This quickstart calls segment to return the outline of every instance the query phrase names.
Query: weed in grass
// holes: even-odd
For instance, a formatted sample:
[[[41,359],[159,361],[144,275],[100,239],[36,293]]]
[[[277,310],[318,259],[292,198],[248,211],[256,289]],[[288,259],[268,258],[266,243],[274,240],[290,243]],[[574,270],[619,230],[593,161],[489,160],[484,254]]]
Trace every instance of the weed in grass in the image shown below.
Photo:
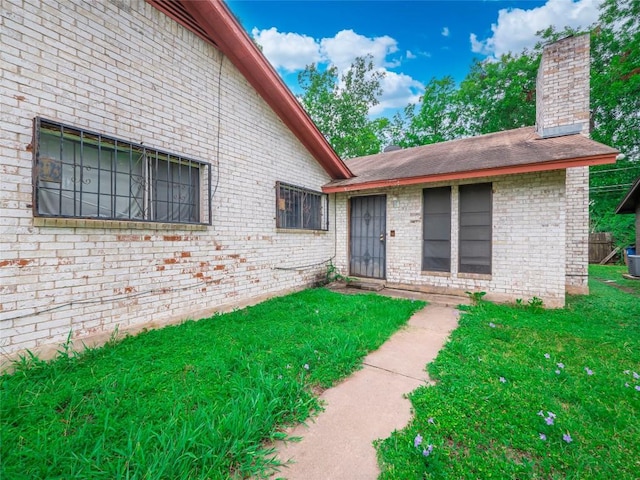
[[[407,427],[376,443],[382,472],[380,479],[500,478],[637,479],[640,454],[640,379],[632,375],[640,369],[640,303],[634,294],[595,280],[590,283],[591,295],[584,297],[569,297],[565,309],[547,310],[536,304],[505,306],[486,302],[468,309],[448,343],[427,369],[437,385],[419,388],[410,395],[415,417]],[[435,447],[427,463],[417,458],[414,443],[417,432]],[[599,268],[595,271],[604,278],[614,274]],[[428,421],[437,417],[436,425]]]
[[[283,427],[303,421],[322,408],[313,392],[331,385],[358,369],[366,353],[377,348],[423,304],[372,295],[342,295],[323,289],[314,289],[275,299],[232,313],[130,336],[79,353],[71,352],[70,336],[56,360],[47,363],[30,354],[22,358],[14,374],[0,376],[1,479],[74,478],[110,479],[177,478],[201,479],[258,478],[269,476],[277,465],[271,449],[265,447],[269,441],[283,438]]]
[[[480,305],[483,300],[483,298],[486,294],[486,292],[482,291],[478,291],[474,292],[466,291],[465,293],[469,298],[471,300],[472,304],[476,306]]]
[[[325,283],[328,284],[334,282],[344,282],[347,284],[351,283],[353,280],[352,278],[341,274],[337,267],[330,261],[327,266],[327,269],[325,277]]]

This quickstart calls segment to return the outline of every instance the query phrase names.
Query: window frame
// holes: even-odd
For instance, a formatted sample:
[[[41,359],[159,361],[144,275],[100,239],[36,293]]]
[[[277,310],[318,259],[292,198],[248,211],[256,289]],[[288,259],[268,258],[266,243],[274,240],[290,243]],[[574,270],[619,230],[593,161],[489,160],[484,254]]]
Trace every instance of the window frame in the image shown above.
[[[422,198],[423,203],[422,222],[422,271],[451,273],[451,248],[452,244],[451,240],[452,212],[453,208],[452,199],[452,186],[442,186],[440,187],[434,187],[424,188]],[[427,196],[431,193],[437,194],[440,192],[446,193],[448,210],[439,212],[427,212]],[[433,224],[428,218],[434,216],[440,216],[446,222],[446,235],[439,235],[447,238],[436,238],[430,233],[434,230],[430,228]],[[427,256],[427,248],[429,243],[432,246],[445,243],[448,248],[448,257],[441,257]],[[438,259],[444,260],[448,260],[448,264],[440,266],[436,265]],[[428,236],[432,238],[425,238]]]
[[[329,231],[329,200],[328,195],[322,192],[283,182],[277,181],[275,187],[276,195],[275,210],[276,228],[286,230],[317,231]],[[309,224],[310,219],[305,216],[305,209],[304,205],[306,196],[310,196],[318,200],[317,212],[318,218],[316,222],[310,226],[304,226]],[[283,191],[288,192],[289,196],[299,194],[301,204],[297,205],[298,214],[294,209],[293,216],[281,213],[287,211],[287,200],[286,195],[283,195]],[[290,223],[291,218],[295,219],[295,223]]]
[[[91,219],[100,220],[202,225],[212,225],[212,165],[208,163],[96,132],[35,116],[33,126],[33,200],[32,207],[34,217]],[[60,153],[55,158],[43,157],[44,144],[48,140],[43,136],[50,136],[49,141],[60,141]],[[97,184],[92,191],[83,191],[83,184],[90,183],[82,179],[85,174],[93,176]],[[158,186],[159,182],[166,182],[167,200],[159,199],[161,190]],[[128,182],[122,182],[123,175],[129,175],[128,190],[124,196],[118,189]],[[71,160],[65,156],[64,145],[70,143],[74,149]],[[96,211],[83,213],[83,206],[90,205],[89,198],[96,198],[96,204],[87,209]],[[47,195],[58,204],[56,209],[45,206]],[[166,210],[167,218],[157,218],[161,203]],[[126,162],[128,153],[128,170],[119,168],[121,158]],[[160,166],[166,170],[166,179],[160,178]],[[83,164],[95,153],[92,166]],[[72,188],[63,188],[64,181],[73,183]],[[182,178],[182,171],[186,169],[187,173],[186,184]],[[176,181],[173,176],[173,170],[179,173]],[[186,190],[187,202],[181,202]],[[76,180],[78,168],[81,180]],[[101,183],[108,191],[101,191]],[[134,164],[134,154],[139,155]],[[60,184],[55,189],[51,184]],[[169,198],[169,190],[174,198]],[[124,207],[125,212],[117,212]],[[105,202],[101,208],[100,200]]]
[[[492,260],[493,246],[493,184],[488,182],[482,183],[458,185],[458,273],[469,274],[491,275],[493,264]],[[488,191],[488,209],[468,211],[463,212],[463,200],[462,196],[464,191],[472,191],[473,189],[478,190],[484,189]],[[488,243],[488,256],[476,257],[488,260],[488,264],[479,264],[463,263],[463,242]],[[483,214],[488,216],[488,223],[462,225],[466,220],[463,215],[475,214],[477,218]],[[488,237],[477,239],[469,239],[468,235],[463,235],[463,229],[468,231],[473,228],[477,230],[484,228],[488,230]],[[475,206],[480,202],[472,202]],[[471,256],[465,254],[466,259]]]

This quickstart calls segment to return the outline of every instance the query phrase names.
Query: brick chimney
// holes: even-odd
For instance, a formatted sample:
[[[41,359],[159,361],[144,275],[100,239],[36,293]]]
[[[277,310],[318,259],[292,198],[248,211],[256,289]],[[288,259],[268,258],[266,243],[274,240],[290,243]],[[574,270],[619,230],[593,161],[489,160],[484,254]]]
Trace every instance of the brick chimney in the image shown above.
[[[542,138],[579,133],[589,135],[590,125],[589,91],[590,85],[590,37],[588,33],[583,35],[567,37],[544,47],[536,82],[536,130]]]
[[[577,36],[571,36],[544,47],[536,82],[536,132],[543,138],[575,134],[589,135],[590,129],[590,38],[589,33]],[[567,294],[588,294],[589,184],[589,167],[566,168],[565,183],[565,264],[565,281]]]

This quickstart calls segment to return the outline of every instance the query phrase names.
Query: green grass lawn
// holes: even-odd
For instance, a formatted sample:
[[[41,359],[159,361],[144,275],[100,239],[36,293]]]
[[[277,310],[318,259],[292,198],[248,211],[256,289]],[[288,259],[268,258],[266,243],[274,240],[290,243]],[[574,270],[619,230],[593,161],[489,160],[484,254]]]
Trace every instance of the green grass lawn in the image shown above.
[[[271,469],[264,443],[283,436],[281,427],[304,420],[321,407],[313,392],[331,385],[358,369],[366,353],[377,348],[425,303],[367,295],[342,295],[323,289],[314,289],[275,299],[225,315],[148,332],[70,357],[62,356],[52,362],[23,362],[14,374],[0,376],[0,478],[5,479],[102,479],[223,479],[265,475]]]
[[[640,479],[640,282],[622,279],[626,267],[591,267],[590,296],[569,297],[565,310],[544,310],[527,306],[500,306],[483,302],[462,316],[460,325],[445,348],[428,368],[431,377],[438,382],[435,386],[419,388],[410,395],[414,410],[414,419],[407,427],[377,444],[383,479],[484,479],[488,478],[593,479]]]

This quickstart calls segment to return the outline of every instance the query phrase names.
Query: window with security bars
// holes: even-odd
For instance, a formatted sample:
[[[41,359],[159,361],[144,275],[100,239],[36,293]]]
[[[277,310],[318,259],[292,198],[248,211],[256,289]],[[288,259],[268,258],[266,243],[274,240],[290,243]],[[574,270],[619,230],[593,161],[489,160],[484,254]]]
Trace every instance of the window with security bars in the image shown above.
[[[34,129],[34,213],[39,216],[205,224],[211,224],[211,165],[188,158],[43,119],[36,117]]]
[[[277,182],[276,185],[276,228],[316,230],[328,230],[328,195],[307,189],[283,183]]]

